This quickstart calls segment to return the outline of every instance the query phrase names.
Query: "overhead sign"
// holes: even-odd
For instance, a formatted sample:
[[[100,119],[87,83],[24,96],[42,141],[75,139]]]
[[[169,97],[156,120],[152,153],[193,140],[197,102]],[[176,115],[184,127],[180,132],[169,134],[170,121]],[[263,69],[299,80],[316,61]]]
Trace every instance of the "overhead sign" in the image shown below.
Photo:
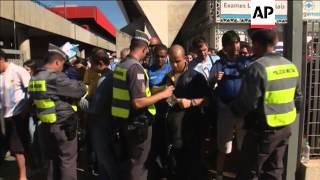
[[[258,0],[251,0],[251,28],[274,28],[275,26],[275,0],[262,1]]]
[[[216,0],[216,10],[215,8],[216,16],[216,22],[225,23],[251,23],[251,0]],[[303,0],[303,20],[311,20],[320,19],[320,0]],[[275,17],[276,23],[287,23],[287,0],[275,0]],[[269,0],[264,0],[267,1]],[[263,2],[265,1],[260,1]]]
[[[251,0],[217,0],[216,3],[216,21],[219,22],[233,22],[246,23],[250,23],[251,21]],[[287,0],[272,0],[275,1],[274,9],[275,21],[279,23],[282,22],[286,22],[287,20]],[[263,1],[257,1],[261,4],[265,2]],[[269,1],[270,0],[266,0],[264,1]]]
[[[320,1],[318,0],[304,0],[303,3],[303,19],[306,20],[313,20],[318,19],[319,21],[320,17]]]

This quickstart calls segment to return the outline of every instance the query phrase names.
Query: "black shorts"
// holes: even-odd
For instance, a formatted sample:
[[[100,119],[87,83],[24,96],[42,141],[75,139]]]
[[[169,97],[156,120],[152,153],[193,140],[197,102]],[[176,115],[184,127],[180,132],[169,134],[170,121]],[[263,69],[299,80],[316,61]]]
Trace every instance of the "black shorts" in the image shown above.
[[[28,116],[22,115],[17,115],[9,118],[5,118],[6,139],[6,140],[8,144],[8,147],[12,155],[19,153],[25,153],[30,143],[29,125],[29,121]]]

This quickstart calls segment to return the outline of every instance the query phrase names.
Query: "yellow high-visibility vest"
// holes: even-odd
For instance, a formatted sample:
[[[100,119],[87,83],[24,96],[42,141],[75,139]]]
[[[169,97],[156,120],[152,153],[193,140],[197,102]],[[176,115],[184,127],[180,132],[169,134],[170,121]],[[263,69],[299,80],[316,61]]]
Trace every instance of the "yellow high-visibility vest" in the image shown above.
[[[114,117],[126,119],[129,118],[130,114],[131,106],[131,99],[127,81],[127,72],[130,67],[135,64],[139,63],[134,61],[136,60],[127,60],[123,62],[119,64],[118,64],[114,71],[113,76],[113,94],[112,109],[112,114]],[[148,84],[149,78],[146,72],[144,72],[144,74],[146,78],[146,87],[145,92],[147,97],[151,96],[151,92]],[[156,115],[156,109],[154,105],[151,105],[147,107],[148,112],[152,115]]]
[[[295,65],[288,61],[280,61],[272,61],[273,63],[269,61],[265,61],[266,63],[261,63],[265,68],[266,77],[265,84],[264,104],[264,108],[267,124],[271,127],[279,127],[288,125],[292,124],[295,120],[297,115],[296,109],[294,101],[295,95],[299,74],[298,70]]]
[[[37,112],[37,116],[41,122],[46,123],[55,123],[57,120],[56,112],[55,107],[55,102],[48,98],[46,95],[47,88],[46,87],[46,81],[44,80],[31,80],[29,84],[28,90],[31,95],[31,93],[36,94],[38,94],[34,97],[36,97],[33,101],[33,102],[36,107]]]

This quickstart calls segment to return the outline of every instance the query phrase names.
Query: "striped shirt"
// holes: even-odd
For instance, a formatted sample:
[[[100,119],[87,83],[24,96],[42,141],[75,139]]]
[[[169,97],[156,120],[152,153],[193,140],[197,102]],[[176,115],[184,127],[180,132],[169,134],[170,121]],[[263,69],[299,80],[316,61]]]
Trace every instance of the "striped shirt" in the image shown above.
[[[27,101],[27,89],[29,82],[30,78],[31,78],[29,73],[22,67],[14,64],[10,62],[7,68],[4,72],[0,74],[0,108],[4,116],[4,118],[8,118],[17,115],[21,113]]]

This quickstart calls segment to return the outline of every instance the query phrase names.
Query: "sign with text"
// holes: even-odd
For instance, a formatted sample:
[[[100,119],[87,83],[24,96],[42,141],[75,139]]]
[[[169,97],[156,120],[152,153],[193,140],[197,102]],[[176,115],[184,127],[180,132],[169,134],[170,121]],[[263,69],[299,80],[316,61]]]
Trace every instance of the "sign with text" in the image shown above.
[[[251,0],[251,28],[274,28],[276,20],[275,19],[275,0],[269,0],[265,1],[257,0]]]
[[[216,0],[216,22],[221,23],[251,23],[251,0]],[[320,20],[320,0],[303,0],[303,20]],[[287,23],[287,0],[275,0],[275,17],[276,23]],[[265,3],[262,0],[261,3]]]
[[[216,4],[217,9],[216,14],[216,21],[219,22],[225,22],[229,20],[231,22],[246,23],[250,23],[251,21],[251,0],[216,0]],[[275,18],[278,24],[279,23],[286,23],[287,17],[287,0],[275,0]],[[262,3],[262,1],[259,2]]]
[[[304,0],[303,3],[303,19],[306,20],[319,20],[320,18],[320,1],[318,0]]]

